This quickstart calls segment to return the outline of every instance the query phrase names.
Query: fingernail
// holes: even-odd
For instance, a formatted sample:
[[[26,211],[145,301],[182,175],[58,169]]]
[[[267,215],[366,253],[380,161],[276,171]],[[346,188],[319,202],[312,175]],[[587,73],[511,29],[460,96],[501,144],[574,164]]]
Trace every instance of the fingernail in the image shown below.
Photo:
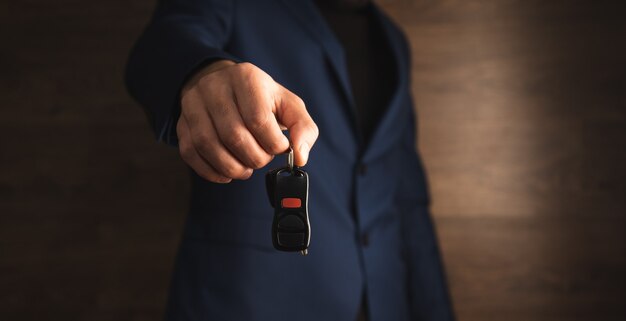
[[[216,183],[225,184],[229,183],[233,180],[231,179],[226,177],[223,177]]]
[[[299,148],[302,159],[302,165],[306,164],[307,160],[308,160],[310,147],[309,146],[306,142],[305,142],[301,144]]]

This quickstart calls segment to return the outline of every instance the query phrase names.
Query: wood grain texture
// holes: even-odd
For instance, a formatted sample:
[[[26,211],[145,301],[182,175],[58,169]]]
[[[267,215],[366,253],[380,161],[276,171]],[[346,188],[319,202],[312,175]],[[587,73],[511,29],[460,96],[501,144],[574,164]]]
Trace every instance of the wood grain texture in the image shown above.
[[[413,95],[418,109],[419,145],[428,171],[433,198],[433,210],[459,321],[517,320],[626,320],[626,240],[624,234],[626,219],[626,10],[620,1],[513,1],[385,0],[380,3],[405,31],[412,46]],[[0,2],[0,150],[0,320],[158,320],[162,316],[167,286],[188,200],[187,174],[174,149],[155,144],[141,110],[129,98],[122,85],[124,60],[152,11],[153,0],[93,2],[63,0],[48,3],[30,0]]]
[[[626,41],[625,6],[618,2],[560,1],[385,1],[384,6],[406,32],[412,47],[413,93],[419,115],[419,144],[430,179],[434,212],[459,320],[625,320],[626,217]]]

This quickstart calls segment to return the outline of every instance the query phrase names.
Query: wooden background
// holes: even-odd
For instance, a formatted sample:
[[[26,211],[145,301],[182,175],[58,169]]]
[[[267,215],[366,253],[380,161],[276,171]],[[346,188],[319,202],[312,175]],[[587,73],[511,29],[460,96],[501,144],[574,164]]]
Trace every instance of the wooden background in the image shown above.
[[[429,174],[434,200],[434,212],[456,312],[460,321],[514,320],[626,320],[626,307],[626,8],[619,1],[387,0],[380,3],[406,30],[413,48],[413,90],[419,113],[420,145]],[[130,99],[121,85],[126,54],[152,12],[153,0],[91,2],[74,0],[42,1],[1,1],[0,11],[0,320],[160,320],[169,277],[185,211],[188,193],[186,172],[174,149],[155,144],[141,110]]]

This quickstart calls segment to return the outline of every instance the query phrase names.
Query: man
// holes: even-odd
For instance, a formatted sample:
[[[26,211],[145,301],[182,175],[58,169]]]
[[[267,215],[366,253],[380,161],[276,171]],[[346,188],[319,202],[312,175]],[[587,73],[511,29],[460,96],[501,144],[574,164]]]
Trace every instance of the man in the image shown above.
[[[415,124],[409,84],[409,50],[403,34],[369,1],[209,0],[163,0],[131,55],[127,72],[128,89],[146,109],[159,139],[179,147],[182,159],[192,168],[192,194],[190,210],[172,281],[167,316],[168,320],[452,320],[452,316],[433,229],[428,212],[428,197],[423,170],[415,148]],[[306,166],[310,179],[309,213],[312,232],[308,257],[273,250],[270,233],[273,211],[266,197],[264,175],[267,170],[285,165],[284,152],[292,145],[297,166]],[[288,129],[288,139],[280,129]]]

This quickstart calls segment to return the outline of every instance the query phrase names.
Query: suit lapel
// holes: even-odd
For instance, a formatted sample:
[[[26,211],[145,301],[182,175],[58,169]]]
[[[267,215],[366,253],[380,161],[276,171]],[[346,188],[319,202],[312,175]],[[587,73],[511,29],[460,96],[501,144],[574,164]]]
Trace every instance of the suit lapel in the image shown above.
[[[410,67],[406,55],[403,51],[402,44],[404,40],[401,39],[402,35],[378,7],[372,2],[374,14],[386,37],[387,43],[393,56],[396,77],[396,85],[384,112],[375,129],[365,149],[363,156],[363,160],[367,162],[375,158],[385,152],[400,135],[403,131],[398,126],[407,122],[399,121],[400,118],[407,117],[403,113],[411,110],[407,108],[403,108],[403,92],[408,86],[408,76]]]
[[[345,51],[313,1],[309,0],[281,0],[289,9],[294,16],[296,16],[303,26],[322,46],[326,54],[335,74],[339,81],[341,88],[350,107],[352,116],[356,116],[354,108],[354,100],[348,74]]]
[[[391,22],[373,2],[372,4],[375,17],[385,34],[387,41],[386,45],[390,47],[393,56],[397,79],[395,88],[384,113],[369,141],[362,152],[362,156],[366,159],[370,159],[383,152],[385,147],[390,145],[399,134],[397,117],[401,116],[401,106],[402,88],[406,87],[408,79],[408,65],[401,48],[402,39],[399,39],[400,35]],[[308,32],[320,43],[340,84],[348,106],[348,111],[353,121],[353,126],[355,133],[358,129],[356,125],[356,108],[349,77],[345,52],[341,44],[313,1],[309,0],[281,0]],[[362,136],[356,132],[356,137]]]

